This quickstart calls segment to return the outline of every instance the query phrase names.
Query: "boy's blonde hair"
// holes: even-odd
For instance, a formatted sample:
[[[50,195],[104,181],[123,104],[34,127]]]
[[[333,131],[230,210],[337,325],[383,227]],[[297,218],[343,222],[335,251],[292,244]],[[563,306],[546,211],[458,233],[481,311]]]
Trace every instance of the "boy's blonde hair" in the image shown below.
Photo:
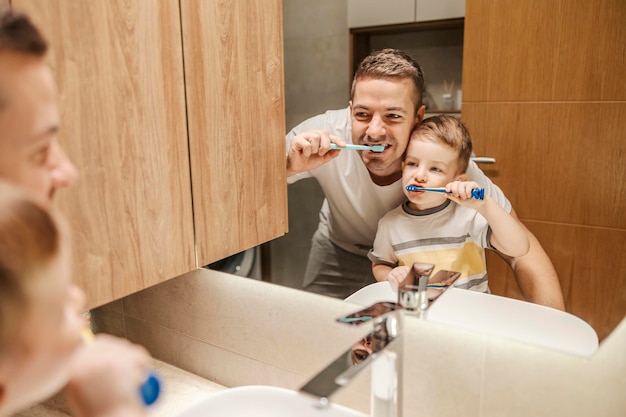
[[[472,139],[466,126],[458,118],[445,115],[440,115],[427,118],[415,126],[411,136],[411,140],[418,138],[422,139],[425,138],[431,141],[445,144],[451,147],[458,152],[458,156],[459,174],[465,173],[467,169],[472,152]]]
[[[34,278],[39,271],[55,259],[60,250],[61,231],[59,222],[47,207],[46,203],[8,183],[0,181],[0,355],[2,355],[14,339],[22,320],[30,305],[29,296],[30,286],[34,284]]]

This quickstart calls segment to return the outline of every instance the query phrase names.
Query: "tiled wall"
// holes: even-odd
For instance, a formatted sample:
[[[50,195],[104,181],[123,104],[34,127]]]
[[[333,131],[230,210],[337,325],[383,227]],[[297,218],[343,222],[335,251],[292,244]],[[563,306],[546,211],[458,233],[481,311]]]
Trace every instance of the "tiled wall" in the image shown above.
[[[286,132],[304,120],[330,109],[337,109],[348,106],[350,85],[349,62],[349,35],[347,25],[347,5],[346,1],[328,0],[283,0],[283,19],[286,125]],[[310,249],[310,240],[318,224],[318,213],[323,201],[323,193],[316,180],[306,179],[288,187],[289,233],[267,244],[271,259],[271,276],[272,282],[296,288],[302,287],[303,276]]]
[[[354,310],[355,306],[333,299],[245,278],[237,278],[215,271],[199,270],[148,289],[94,311],[94,321],[97,327],[122,335],[147,347],[155,357],[226,386],[257,384],[273,385],[296,389],[367,332],[367,328],[351,327],[336,323],[334,318]],[[403,416],[462,416],[472,417],[585,416],[622,417],[626,414],[626,325],[626,320],[602,344],[598,352],[589,360],[438,324],[410,319],[406,321],[403,366]],[[367,371],[337,395],[336,402],[367,413],[369,406],[369,375]]]

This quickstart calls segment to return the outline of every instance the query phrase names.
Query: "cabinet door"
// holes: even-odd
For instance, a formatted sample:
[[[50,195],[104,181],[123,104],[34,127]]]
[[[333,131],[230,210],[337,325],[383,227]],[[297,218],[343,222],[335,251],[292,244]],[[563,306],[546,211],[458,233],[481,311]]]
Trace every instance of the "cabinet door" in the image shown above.
[[[220,0],[190,0],[181,2],[190,155],[198,264],[204,265],[283,235],[287,230],[287,204],[286,163],[284,139],[285,123],[283,76],[282,23],[282,0],[250,0],[242,1]]]
[[[416,0],[416,16],[415,21],[419,22],[457,18],[462,18],[465,14],[465,0]]]
[[[386,25],[413,22],[415,18],[415,0],[347,0],[348,12],[348,28]]]
[[[87,294],[89,307],[94,307],[186,272],[195,267],[190,177],[189,173],[182,55],[178,1],[147,2],[142,0],[65,1],[13,0],[14,6],[30,14],[49,40],[51,48],[49,56],[59,87],[61,121],[60,141],[79,170],[80,179],[73,188],[60,192],[57,198],[73,229],[75,262],[74,277]]]

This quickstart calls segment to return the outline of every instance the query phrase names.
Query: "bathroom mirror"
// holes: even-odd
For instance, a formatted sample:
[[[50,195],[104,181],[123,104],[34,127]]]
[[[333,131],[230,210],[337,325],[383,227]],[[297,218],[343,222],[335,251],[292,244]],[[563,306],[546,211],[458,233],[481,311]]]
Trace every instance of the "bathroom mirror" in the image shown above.
[[[589,192],[581,191],[556,198],[552,192],[537,191],[533,199],[524,198],[502,172],[507,164],[518,164],[516,154],[508,154],[494,166],[480,166],[507,194],[517,212],[541,242],[554,263],[560,277],[568,311],[590,323],[602,341],[626,315],[626,291],[619,274],[626,247],[623,222],[610,227],[588,222],[589,215],[619,218],[618,212],[625,207],[626,192],[599,194],[593,180],[582,178],[571,162],[576,148],[590,164],[579,165],[585,167],[599,162],[604,166],[626,166],[623,156],[620,163],[609,157],[623,149],[626,122],[620,115],[625,111],[622,92],[608,95],[621,102],[609,104],[593,103],[591,85],[588,96],[576,95],[581,104],[547,105],[531,103],[526,107],[521,105],[516,119],[508,119],[505,113],[488,113],[483,120],[477,115],[489,107],[473,103],[463,108],[462,116],[481,121],[487,126],[475,134],[482,136],[497,127],[503,139],[511,142],[490,144],[492,149],[504,149],[508,146],[522,147],[536,159],[545,156],[545,145],[566,131],[568,138],[580,137],[579,131],[596,131],[592,138],[585,137],[583,145],[571,139],[563,149],[560,159],[531,167],[514,165],[528,177],[528,183],[564,184],[573,189],[575,183]],[[350,43],[345,2],[291,0],[283,2],[285,69],[286,131],[307,118],[328,110],[345,107],[349,101],[350,79]],[[324,196],[315,179],[306,179],[289,186],[289,234],[267,244],[272,283],[300,288],[312,236],[318,225],[318,215]],[[371,36],[371,45],[374,50],[386,46],[402,48],[412,53],[424,67],[426,80],[451,81],[458,87],[489,62],[463,69],[464,79],[457,75],[447,74],[445,61],[434,61],[435,51],[427,45],[411,50],[410,35],[390,33],[384,36]],[[540,103],[540,88],[553,89],[553,94],[571,101],[575,96],[552,85],[546,77],[562,78],[537,58],[533,63],[538,79],[525,79],[529,99]],[[496,283],[496,275],[505,274],[508,267],[501,260],[496,272],[489,275],[493,293],[515,297],[520,292],[511,286],[511,281]],[[516,59],[507,67],[489,67],[493,80],[487,84],[508,93],[506,78],[498,78],[497,74],[513,71],[516,64],[531,71],[522,59]],[[468,36],[476,37],[480,27],[469,25],[470,16],[465,17],[464,48],[460,52],[465,65]],[[623,170],[607,175],[605,189],[622,190]],[[567,49],[559,49],[563,63],[555,62],[549,65],[563,69],[577,58],[567,55]],[[517,123],[521,120],[518,130],[527,136],[511,139],[503,126]],[[443,53],[455,56],[446,58],[452,65],[459,57],[459,48],[451,44]],[[612,50],[610,45],[601,50],[586,51],[599,58]],[[483,41],[496,42],[510,37],[483,35]],[[589,285],[586,281],[590,275],[604,280],[600,285]],[[592,200],[583,196],[590,193],[608,198]],[[582,254],[593,256],[592,264],[582,262]],[[544,124],[549,118],[559,118],[563,123]],[[510,42],[510,48],[525,48],[521,42]],[[485,20],[480,21],[486,30],[496,30]],[[557,221],[550,220],[556,206],[559,210]],[[543,124],[548,131],[544,132],[531,126]],[[607,35],[595,33],[596,39],[605,39]],[[529,142],[529,132],[535,135],[535,142]],[[609,79],[614,75],[613,70],[607,69]],[[494,124],[494,118],[501,118],[502,123]],[[523,49],[521,53],[532,54],[531,50]],[[618,138],[609,143],[607,137]],[[565,119],[563,115],[571,115],[572,119]],[[615,208],[601,208],[607,204]],[[594,42],[607,45],[612,42]]]

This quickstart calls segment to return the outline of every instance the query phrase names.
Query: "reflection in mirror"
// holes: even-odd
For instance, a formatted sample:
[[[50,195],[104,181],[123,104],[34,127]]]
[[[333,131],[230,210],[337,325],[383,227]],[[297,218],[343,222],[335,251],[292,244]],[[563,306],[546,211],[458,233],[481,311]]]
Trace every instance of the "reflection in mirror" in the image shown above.
[[[336,321],[353,325],[359,325],[374,320],[374,329],[361,339],[355,343],[349,352],[350,361],[354,366],[371,357],[372,354],[379,352],[385,348],[389,343],[395,339],[396,335],[392,335],[384,320],[380,321],[376,321],[378,318],[403,307],[401,305],[393,302],[378,302],[366,308],[343,317],[339,317]]]
[[[378,357],[386,355],[390,358],[395,358],[396,354],[391,352],[393,342],[398,340],[401,330],[401,313],[396,303],[390,302],[380,302],[349,315],[336,319],[340,322],[352,325],[361,325],[365,323],[372,326],[372,331],[345,352],[339,355],[336,359],[314,376],[301,388],[302,392],[321,398],[329,398],[341,387],[348,385],[360,371],[374,362]],[[397,376],[396,363],[395,359],[387,363],[383,363],[383,367],[379,368],[378,373],[386,366],[392,377],[389,383],[395,390],[397,386]],[[388,406],[397,406],[396,397],[391,401],[386,401]],[[376,376],[372,373],[372,379],[375,380]],[[372,396],[377,395],[372,391]]]
[[[347,69],[350,65],[350,45],[347,40],[346,7],[338,2],[324,2],[323,6],[319,3],[300,0],[284,1],[284,21],[286,126],[287,130],[309,117],[331,109],[337,109],[346,105],[349,99],[350,83]],[[317,228],[319,210],[323,200],[323,193],[316,181],[312,179],[305,179],[289,186],[289,234],[268,244],[272,282],[295,288],[301,288],[308,253],[311,246],[311,237]],[[586,280],[570,272],[574,265],[569,248],[563,248],[552,261],[562,265],[557,270],[562,276],[563,287],[567,301],[567,311],[584,319],[594,327],[602,340],[612,331],[613,327],[623,319],[625,307],[616,302],[626,294],[624,288],[612,283],[607,290],[611,292],[606,298],[599,297],[601,290],[580,288]],[[499,280],[499,286],[491,289],[494,293],[514,297],[521,297],[515,283],[510,281],[504,282],[502,270],[509,267],[499,260],[502,265],[492,274],[493,262],[490,266],[490,282]],[[424,66],[427,84],[436,76],[437,85],[442,86],[444,81],[458,80],[455,85],[460,86],[461,77],[429,71],[427,59],[433,59],[433,52],[424,52],[423,48],[418,51],[420,63]],[[388,36],[372,35],[372,41],[377,49],[388,46],[407,49],[412,48],[410,36]],[[558,233],[553,240],[562,238],[564,243],[574,234],[581,234],[574,227],[545,227],[544,236],[552,233],[565,228],[568,232]],[[622,230],[617,228],[610,232],[596,233],[593,228],[586,228],[593,237],[606,241],[602,236],[621,236]],[[618,259],[622,244],[618,242],[608,253],[613,259]],[[434,101],[441,96],[432,85],[427,89]],[[316,21],[325,21],[324,31],[320,31]],[[315,48],[313,45],[325,44],[325,48]],[[601,268],[606,271],[606,262]],[[600,304],[599,299],[607,301]],[[603,251],[602,247],[595,252]]]

